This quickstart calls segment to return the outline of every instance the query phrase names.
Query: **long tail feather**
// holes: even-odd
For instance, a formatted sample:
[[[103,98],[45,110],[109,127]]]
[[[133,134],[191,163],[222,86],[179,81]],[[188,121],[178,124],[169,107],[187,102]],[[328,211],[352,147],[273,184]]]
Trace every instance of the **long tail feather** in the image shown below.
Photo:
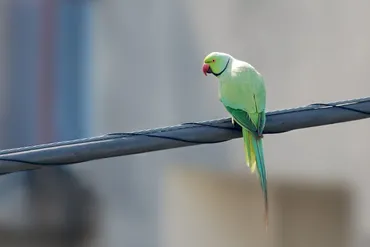
[[[247,165],[250,167],[252,174],[257,167],[257,173],[264,196],[265,212],[265,224],[267,230],[268,222],[268,202],[267,183],[265,166],[263,148],[262,138],[256,137],[251,133],[247,130],[243,128],[242,130],[245,150],[246,160]]]

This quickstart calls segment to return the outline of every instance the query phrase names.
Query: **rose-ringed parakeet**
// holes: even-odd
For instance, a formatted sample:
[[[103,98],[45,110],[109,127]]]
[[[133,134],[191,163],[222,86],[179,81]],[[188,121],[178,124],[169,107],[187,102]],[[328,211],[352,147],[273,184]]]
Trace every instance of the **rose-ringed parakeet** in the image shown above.
[[[265,111],[266,95],[264,80],[260,73],[252,66],[246,62],[237,59],[228,54],[219,52],[212,52],[204,58],[203,71],[204,75],[212,74],[218,78],[219,84],[219,98],[226,109],[232,116],[232,122],[238,123],[242,128],[246,163],[250,168],[253,173],[257,167],[257,173],[264,196],[265,208],[265,216],[266,228],[268,223],[268,206],[267,183],[262,140],[266,119]]]

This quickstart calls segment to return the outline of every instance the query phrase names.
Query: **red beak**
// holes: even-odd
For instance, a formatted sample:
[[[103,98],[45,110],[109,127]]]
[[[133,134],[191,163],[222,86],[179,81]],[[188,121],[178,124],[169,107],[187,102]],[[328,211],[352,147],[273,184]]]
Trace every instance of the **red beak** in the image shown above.
[[[207,72],[208,73],[211,71],[210,68],[209,64],[203,64],[203,72],[205,75],[206,76],[207,76]]]

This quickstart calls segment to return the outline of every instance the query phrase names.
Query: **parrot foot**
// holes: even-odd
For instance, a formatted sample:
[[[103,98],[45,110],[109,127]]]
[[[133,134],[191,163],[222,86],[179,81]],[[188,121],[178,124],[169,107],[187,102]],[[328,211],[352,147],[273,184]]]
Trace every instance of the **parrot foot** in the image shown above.
[[[231,121],[233,126],[235,126],[235,122],[233,117],[231,117]]]

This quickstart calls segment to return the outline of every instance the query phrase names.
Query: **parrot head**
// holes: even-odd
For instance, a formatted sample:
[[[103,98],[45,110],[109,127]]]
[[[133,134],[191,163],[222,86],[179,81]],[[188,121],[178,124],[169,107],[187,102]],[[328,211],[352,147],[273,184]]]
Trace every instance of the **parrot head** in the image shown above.
[[[212,74],[216,76],[217,77],[221,75],[227,68],[230,61],[232,57],[228,54],[219,52],[213,52],[209,54],[204,58],[203,71],[203,72],[207,77],[207,74]]]

